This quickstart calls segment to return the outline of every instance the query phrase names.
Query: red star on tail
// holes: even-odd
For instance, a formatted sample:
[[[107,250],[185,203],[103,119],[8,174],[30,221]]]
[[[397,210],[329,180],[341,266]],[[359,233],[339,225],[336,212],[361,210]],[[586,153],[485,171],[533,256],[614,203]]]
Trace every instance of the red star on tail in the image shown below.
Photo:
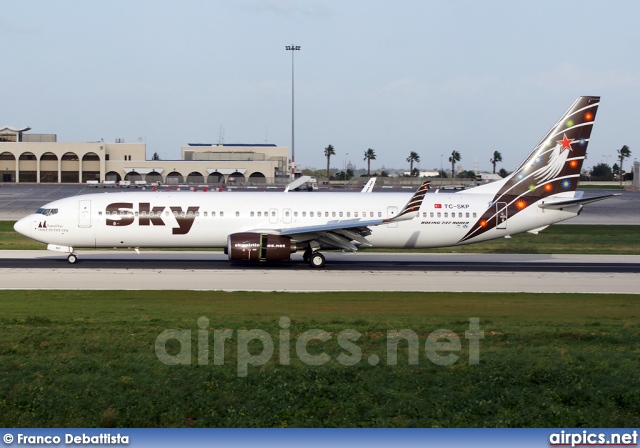
[[[571,143],[575,140],[567,138],[566,134],[563,135],[563,140],[556,142],[561,144],[561,152],[565,150],[566,149],[572,150],[571,145]]]

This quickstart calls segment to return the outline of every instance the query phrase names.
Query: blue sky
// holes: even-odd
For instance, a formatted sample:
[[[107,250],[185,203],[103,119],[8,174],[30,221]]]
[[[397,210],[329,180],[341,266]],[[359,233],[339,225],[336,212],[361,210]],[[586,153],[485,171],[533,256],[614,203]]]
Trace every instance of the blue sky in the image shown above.
[[[421,155],[420,169],[439,168],[453,150],[461,152],[463,169],[491,169],[489,161],[494,150],[501,151],[504,161],[499,167],[513,170],[579,94],[603,96],[588,152],[587,167],[602,161],[614,164],[616,150],[626,143],[632,151],[632,160],[640,156],[638,125],[640,102],[640,2],[630,1],[344,1],[246,0],[226,1],[21,1],[4,1],[0,32],[3,44],[1,125],[31,126],[34,133],[57,133],[59,141],[111,141],[122,137],[128,142],[146,141],[148,157],[157,151],[163,159],[178,159],[180,147],[191,142],[218,142],[224,128],[224,143],[270,143],[291,146],[291,54],[284,45],[301,45],[295,56],[296,160],[303,167],[326,167],[323,149],[331,143],[337,151],[331,166],[341,167],[345,159],[366,168],[362,153],[372,147],[378,156],[371,169],[405,167],[410,150]]]

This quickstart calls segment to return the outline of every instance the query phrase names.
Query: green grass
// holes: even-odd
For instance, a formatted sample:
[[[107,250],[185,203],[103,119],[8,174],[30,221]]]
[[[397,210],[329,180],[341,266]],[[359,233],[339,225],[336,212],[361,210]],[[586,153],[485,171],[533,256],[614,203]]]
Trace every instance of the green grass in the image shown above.
[[[638,427],[640,419],[640,295],[431,293],[241,293],[174,291],[0,291],[0,427],[87,427],[104,426],[137,427],[230,426],[290,427],[294,426],[365,427]],[[275,353],[265,365],[249,367],[247,378],[237,377],[238,330],[264,329],[275,342]],[[155,356],[154,345],[159,334],[166,329],[191,330],[191,365],[164,365]],[[424,346],[427,335],[439,328],[461,335],[460,360],[448,366],[435,365],[426,358]],[[406,344],[402,344],[398,366],[386,366],[386,331],[408,329],[417,332],[420,342],[419,365],[408,365]],[[322,366],[305,366],[296,355],[295,341],[301,333],[314,327],[331,333],[331,340],[310,342],[309,352],[326,352],[333,360]],[[358,331],[362,360],[354,366],[344,366],[335,361],[339,353],[350,354],[336,343],[337,333],[349,329]],[[478,317],[485,337],[480,342],[480,365],[468,365],[469,342],[464,337],[470,317]],[[279,319],[284,316],[291,318],[291,365],[279,365]],[[213,365],[213,329],[233,329],[233,339],[225,345],[225,365]],[[209,318],[209,365],[198,365],[198,317]],[[366,359],[372,352],[380,356],[381,364],[371,367]],[[169,354],[178,354],[178,345],[169,343]],[[257,355],[263,346],[256,342],[250,349]]]
[[[549,227],[537,235],[527,233],[516,235],[509,239],[503,238],[483,243],[461,246],[420,250],[411,250],[429,253],[552,253],[579,254],[617,254],[640,255],[640,226],[565,225]],[[19,250],[46,249],[46,245],[32,240],[16,233],[13,229],[14,222],[6,221],[0,221],[0,250]],[[384,251],[377,249],[367,249],[371,251]],[[395,253],[400,250],[390,250]]]

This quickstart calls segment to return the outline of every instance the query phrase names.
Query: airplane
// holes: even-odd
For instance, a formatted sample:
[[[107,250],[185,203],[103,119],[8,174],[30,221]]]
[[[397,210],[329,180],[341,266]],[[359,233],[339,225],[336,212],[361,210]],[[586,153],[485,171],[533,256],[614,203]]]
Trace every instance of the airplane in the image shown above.
[[[313,269],[325,266],[324,250],[356,251],[365,247],[411,249],[464,245],[505,237],[524,232],[537,233],[552,224],[577,216],[586,205],[615,195],[586,198],[576,189],[600,100],[598,96],[583,96],[578,98],[534,148],[514,172],[502,180],[461,191],[439,190],[430,193],[427,181],[412,193],[371,192],[372,182],[360,192],[326,192],[298,193],[268,192],[240,192],[148,191],[92,194],[65,198],[48,203],[34,213],[19,220],[13,227],[18,233],[47,244],[49,250],[68,253],[68,263],[78,262],[76,248],[180,248],[223,248],[230,260],[289,261],[292,253],[303,252],[303,258]]]

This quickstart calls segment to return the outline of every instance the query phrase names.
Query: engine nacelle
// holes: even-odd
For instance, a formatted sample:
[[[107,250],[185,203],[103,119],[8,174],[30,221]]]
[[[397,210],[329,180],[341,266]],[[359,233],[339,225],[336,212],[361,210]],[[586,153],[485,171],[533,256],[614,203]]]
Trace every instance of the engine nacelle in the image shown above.
[[[247,260],[270,261],[286,261],[290,260],[290,254],[296,252],[296,246],[289,237],[267,234],[244,232],[229,235],[227,239],[227,253],[230,260]]]

